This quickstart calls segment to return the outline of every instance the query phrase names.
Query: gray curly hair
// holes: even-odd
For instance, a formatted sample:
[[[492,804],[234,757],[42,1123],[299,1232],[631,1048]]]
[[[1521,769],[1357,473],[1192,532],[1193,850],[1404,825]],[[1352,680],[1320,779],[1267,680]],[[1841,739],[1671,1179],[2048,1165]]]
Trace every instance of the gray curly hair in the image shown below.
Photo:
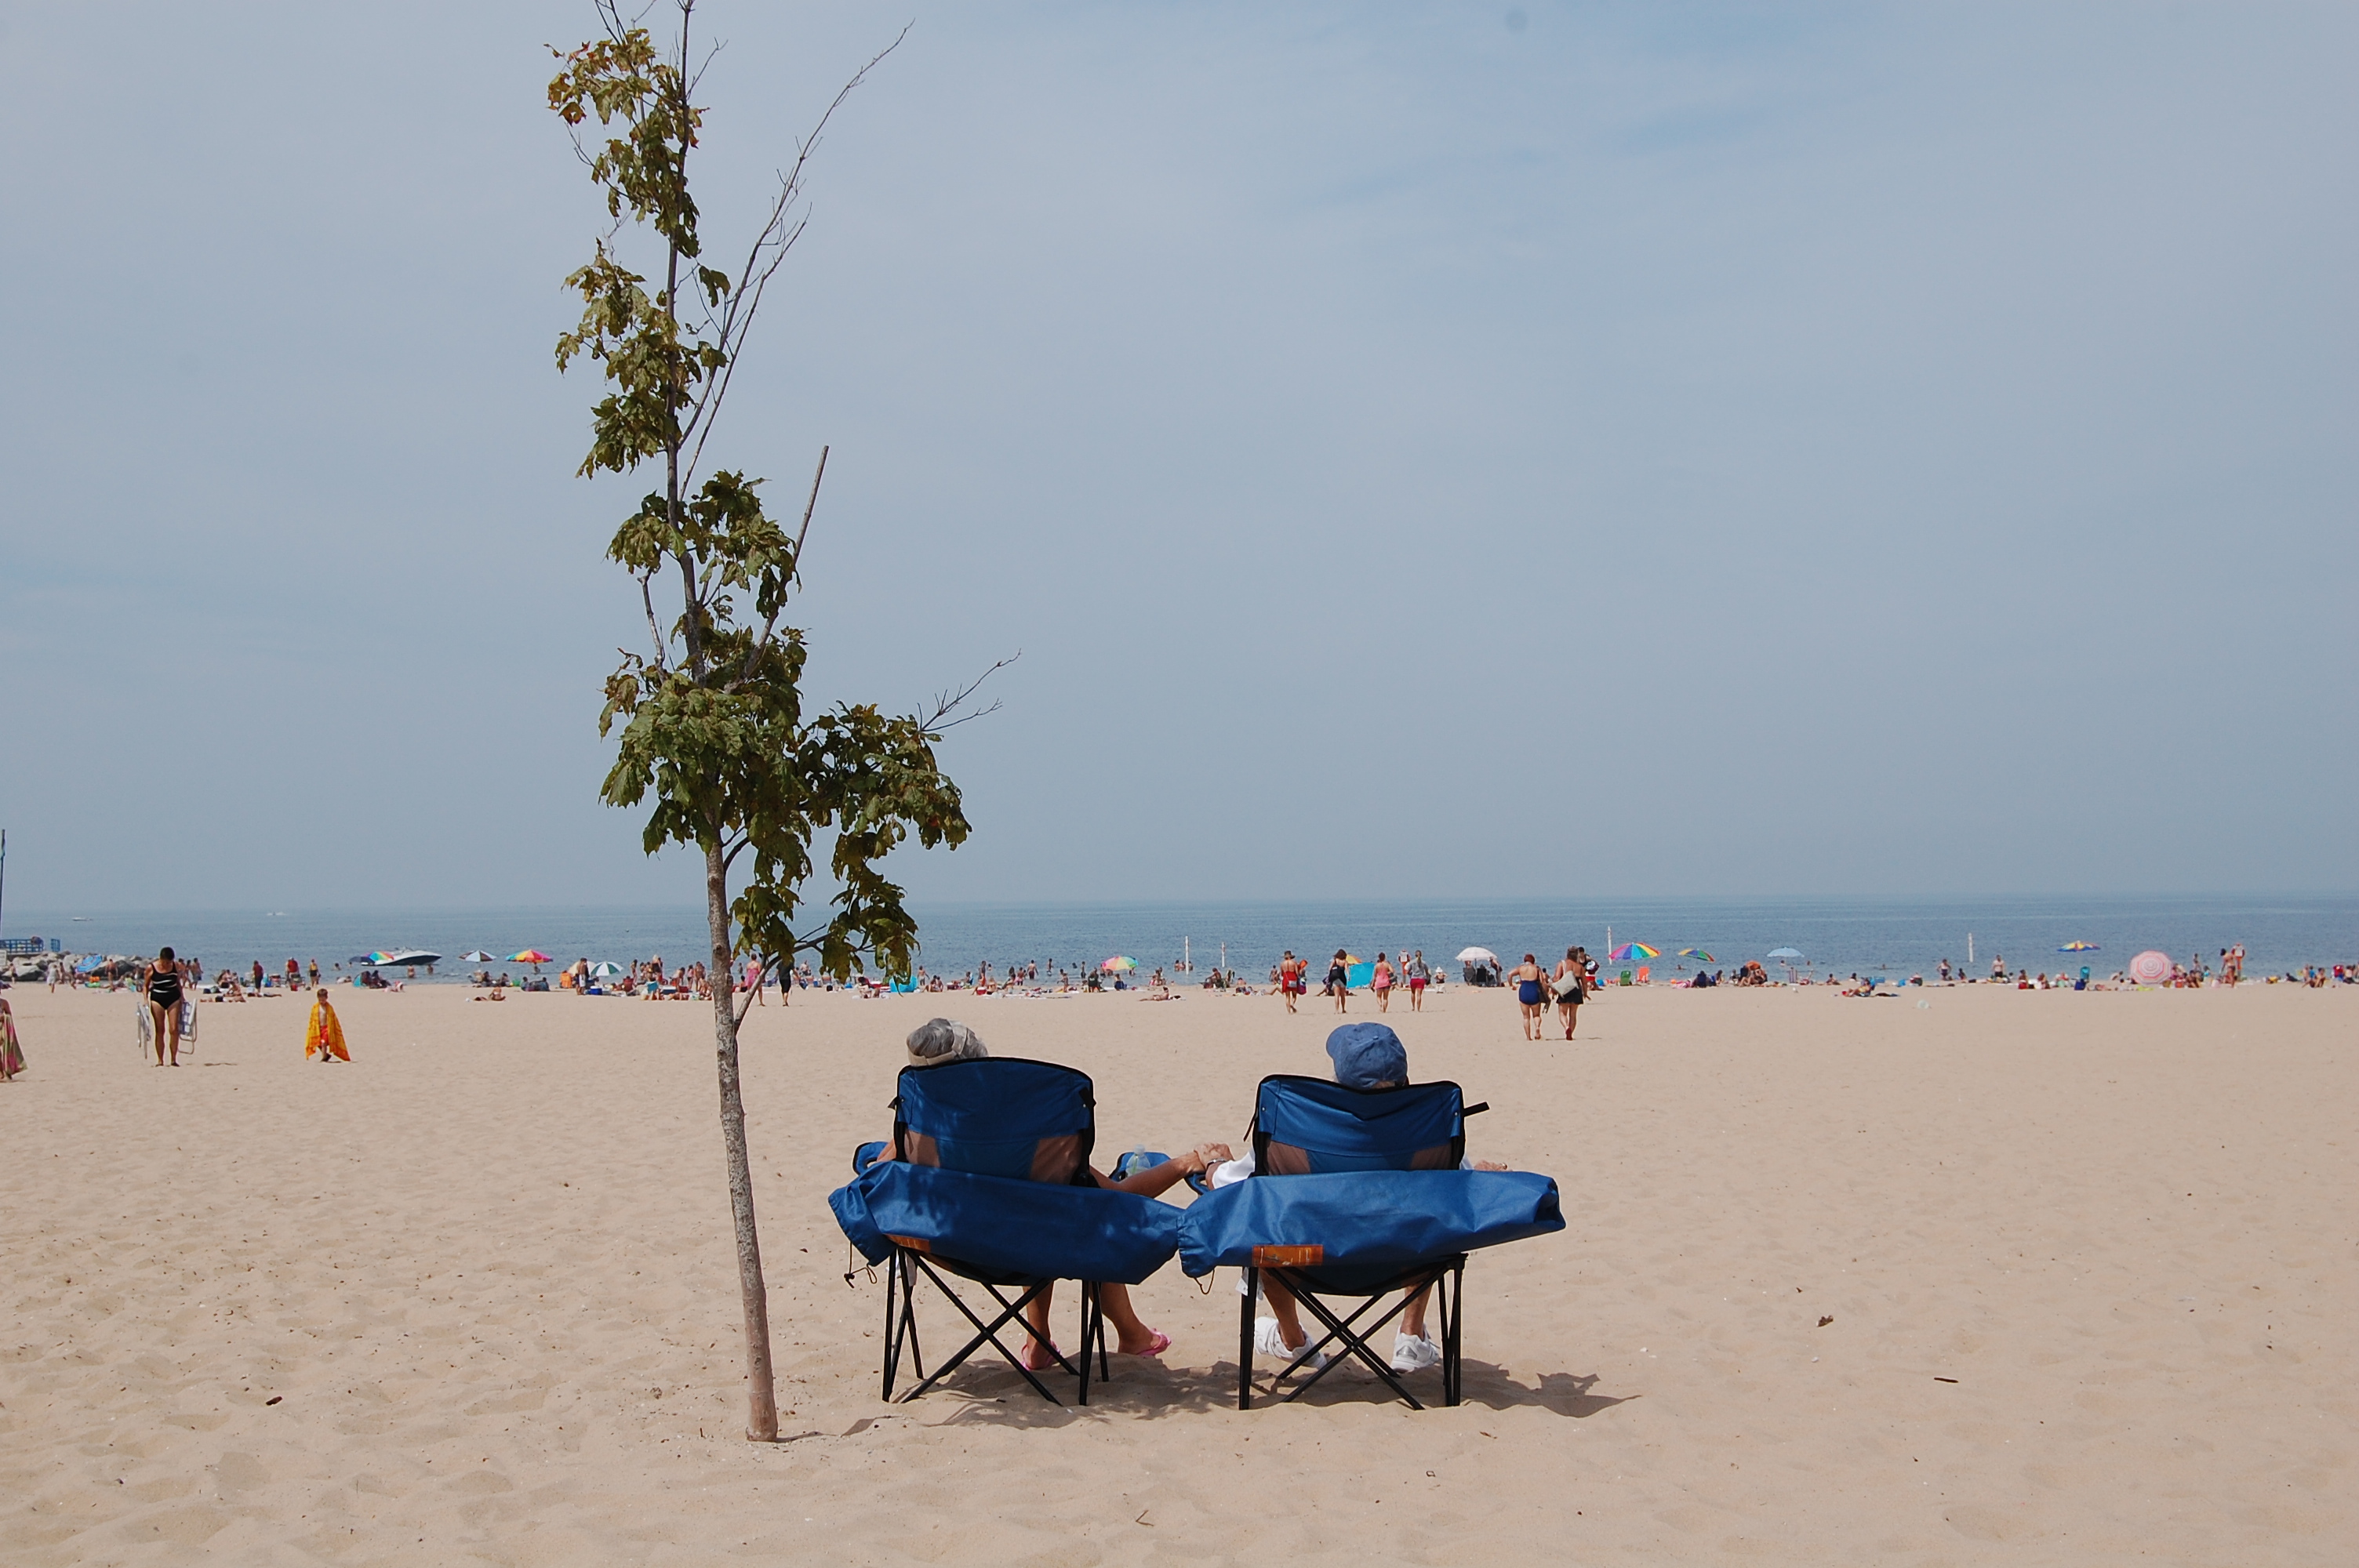
[[[963,1022],[938,1017],[919,1027],[907,1037],[907,1047],[912,1066],[929,1066],[955,1061],[985,1058],[989,1054],[977,1033]]]

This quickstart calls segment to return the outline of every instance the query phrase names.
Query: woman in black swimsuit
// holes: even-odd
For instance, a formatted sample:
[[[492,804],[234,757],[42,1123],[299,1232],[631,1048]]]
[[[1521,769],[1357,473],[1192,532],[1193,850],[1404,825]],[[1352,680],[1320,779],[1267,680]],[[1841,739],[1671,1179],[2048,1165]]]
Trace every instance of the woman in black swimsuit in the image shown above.
[[[176,1066],[180,1032],[180,1007],[183,998],[182,980],[172,946],[161,947],[157,962],[149,968],[142,991],[153,1021],[157,1065],[166,1065],[168,1041],[169,1065]]]
[[[1335,1011],[1341,1013],[1347,1011],[1348,980],[1347,955],[1343,949],[1338,949],[1327,973],[1327,984],[1335,1004]]]
[[[1584,957],[1577,947],[1568,947],[1564,960],[1558,964],[1551,980],[1565,1039],[1569,1041],[1574,1037],[1579,1005],[1584,1000],[1583,984],[1585,978]]]

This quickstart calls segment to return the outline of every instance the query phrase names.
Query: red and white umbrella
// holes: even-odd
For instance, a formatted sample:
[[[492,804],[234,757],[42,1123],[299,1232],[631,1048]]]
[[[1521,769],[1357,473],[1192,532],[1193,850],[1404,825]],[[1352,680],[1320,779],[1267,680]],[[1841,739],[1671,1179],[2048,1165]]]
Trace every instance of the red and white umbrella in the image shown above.
[[[2159,950],[2147,950],[2136,955],[2129,963],[2128,973],[2133,979],[2141,984],[2156,985],[2169,981],[2171,971],[2171,959]]]

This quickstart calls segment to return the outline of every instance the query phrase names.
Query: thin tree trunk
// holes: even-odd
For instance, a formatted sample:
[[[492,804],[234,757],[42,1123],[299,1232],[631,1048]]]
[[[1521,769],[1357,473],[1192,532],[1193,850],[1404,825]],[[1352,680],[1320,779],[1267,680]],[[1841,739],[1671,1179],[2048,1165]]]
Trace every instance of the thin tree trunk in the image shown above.
[[[740,1085],[736,1020],[729,982],[731,952],[725,862],[718,848],[707,848],[708,914],[712,949],[708,973],[712,976],[722,1123],[734,1217],[745,1325],[750,1441],[775,1442],[778,1433],[764,1278],[756,1220]]]

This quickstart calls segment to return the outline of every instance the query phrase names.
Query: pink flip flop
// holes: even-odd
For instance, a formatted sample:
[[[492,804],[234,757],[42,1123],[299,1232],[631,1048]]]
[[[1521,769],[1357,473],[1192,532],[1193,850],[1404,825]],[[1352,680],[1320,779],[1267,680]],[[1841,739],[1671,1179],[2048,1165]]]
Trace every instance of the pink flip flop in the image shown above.
[[[1117,1354],[1135,1355],[1146,1357],[1158,1357],[1169,1347],[1172,1343],[1169,1336],[1156,1331],[1150,1348],[1137,1352],[1132,1352],[1117,1350]]]

